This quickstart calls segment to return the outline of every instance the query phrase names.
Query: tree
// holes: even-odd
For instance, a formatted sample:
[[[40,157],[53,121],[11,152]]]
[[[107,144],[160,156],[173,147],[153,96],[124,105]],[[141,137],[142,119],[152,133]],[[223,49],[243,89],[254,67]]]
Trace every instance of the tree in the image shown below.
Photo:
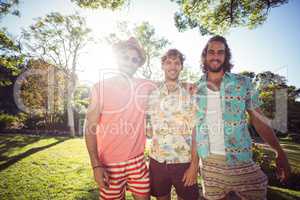
[[[7,0],[5,1],[0,1],[0,22],[2,18],[2,17],[8,14],[17,15],[15,16],[20,16],[20,13],[18,9],[17,10],[18,3],[19,5],[19,0]]]
[[[111,33],[107,38],[106,36],[106,41],[110,44],[116,43],[117,42],[123,39],[128,39],[129,36],[134,36],[139,42],[144,49],[145,50],[146,58],[146,64],[137,72],[139,73],[144,77],[148,79],[153,78],[152,75],[154,67],[155,68],[154,64],[154,60],[158,58],[160,56],[161,52],[166,46],[170,44],[170,43],[165,37],[161,37],[156,34],[155,29],[149,22],[143,22],[140,24],[136,25],[131,29],[130,30],[128,22],[124,21],[123,22],[119,22],[117,25],[117,29],[118,29],[117,33]]]
[[[24,60],[24,55],[21,54],[21,50],[20,46],[15,44],[15,42],[8,34],[4,28],[0,29],[0,81],[0,86],[7,86],[13,83],[12,82],[13,77],[17,76],[21,71],[20,69],[20,65],[23,64]]]
[[[242,71],[244,72],[241,72],[238,74],[249,77],[252,81],[253,81],[253,80],[256,75],[254,72],[246,71]]]
[[[86,25],[85,19],[77,14],[64,16],[57,12],[51,13],[42,18],[38,18],[34,24],[27,29],[23,30],[22,36],[24,40],[24,48],[30,57],[46,61],[62,70],[68,77],[66,92],[67,91],[66,101],[68,117],[68,124],[70,128],[71,135],[75,136],[74,120],[73,107],[74,91],[77,83],[76,74],[77,64],[78,58],[82,52],[83,49],[90,40],[89,34],[91,30]]]
[[[20,99],[18,99],[22,101],[17,103],[22,103],[25,106],[28,117],[27,128],[45,128],[49,130],[55,129],[57,124],[62,124],[61,117],[63,114],[63,103],[64,92],[63,87],[66,83],[66,77],[64,73],[55,66],[46,62],[42,60],[29,60],[23,70],[26,76],[26,77],[18,79],[16,83],[20,89]]]
[[[11,84],[12,82],[12,77],[17,76],[20,72],[19,66],[23,63],[24,59],[24,57],[21,53],[21,49],[7,32],[5,28],[1,26],[0,31],[0,82],[0,86],[7,86]],[[20,12],[18,11],[17,6],[20,2],[17,0],[8,0],[6,1],[0,1],[0,22],[2,21],[3,17],[4,17],[9,14],[20,16]]]
[[[191,67],[189,66],[183,66],[183,69],[181,73],[180,74],[180,80],[184,82],[190,83],[194,83],[199,80],[201,75],[195,70]]]
[[[247,76],[252,79],[252,81],[259,93],[260,98],[262,101],[262,110],[267,117],[272,118],[272,126],[277,130],[281,132],[285,132],[286,128],[290,129],[290,127],[299,127],[299,124],[295,125],[295,119],[299,118],[299,114],[300,108],[296,106],[296,100],[300,95],[300,89],[297,89],[295,86],[287,84],[287,80],[285,77],[270,71],[267,71],[256,74],[252,72],[245,71],[240,73],[241,74]]]
[[[266,20],[269,13],[270,9],[281,6],[289,1],[287,0],[222,0],[224,1],[216,0],[170,0],[177,3],[180,7],[180,11],[176,12],[174,16],[175,24],[179,31],[184,31],[188,29],[197,28],[199,29],[200,33],[204,35],[209,34],[221,34],[227,31],[231,28],[240,27],[247,27],[251,29],[263,24]]]
[[[121,8],[124,4],[125,4],[126,0],[71,0],[71,1],[76,3],[79,7],[86,8],[96,9],[99,8],[109,9],[113,10]],[[128,0],[127,2],[129,2]]]

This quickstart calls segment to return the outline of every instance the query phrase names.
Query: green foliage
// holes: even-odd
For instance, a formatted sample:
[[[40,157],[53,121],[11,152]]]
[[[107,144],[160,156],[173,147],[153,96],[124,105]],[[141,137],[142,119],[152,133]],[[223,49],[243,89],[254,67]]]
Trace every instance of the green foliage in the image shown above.
[[[193,83],[194,83],[200,79],[200,77],[199,73],[194,70],[190,67],[188,66],[184,66],[183,69],[180,74],[180,80],[184,82]]]
[[[3,113],[0,113],[0,129],[9,128],[13,123],[18,121],[18,118],[15,116]]]
[[[263,171],[274,172],[275,170],[276,165],[275,164],[275,159],[274,154],[270,154],[270,155],[265,153],[264,149],[258,145],[254,144],[252,148],[253,152],[253,160],[261,167]]]
[[[159,57],[161,53],[161,52],[166,46],[170,44],[170,42],[164,37],[160,37],[156,35],[155,28],[148,22],[142,22],[141,24],[136,26],[134,29],[134,34],[145,50],[146,56],[146,63],[145,70],[142,71],[143,76],[146,78],[150,79],[152,74],[153,63],[151,63],[152,60]]]
[[[28,55],[32,57],[49,63],[62,70],[65,74],[67,78],[67,83],[65,88],[66,96],[64,96],[65,102],[65,106],[67,107],[68,125],[71,131],[69,132],[73,135],[75,135],[74,124],[74,114],[72,106],[74,103],[74,92],[77,81],[77,77],[76,75],[78,63],[78,59],[84,48],[92,39],[88,36],[91,31],[87,26],[85,19],[77,13],[70,15],[63,15],[57,12],[52,12],[44,17],[38,18],[33,25],[23,31],[22,36],[25,49]]]
[[[300,104],[296,100],[300,94],[300,89],[292,85],[288,85],[287,80],[285,77],[270,71],[267,71],[256,74],[253,72],[246,71],[239,73],[241,74],[250,78],[251,78],[254,85],[258,91],[260,98],[262,102],[261,108],[265,116],[271,119],[272,126],[275,130],[277,137],[287,137],[287,129],[290,133],[295,134],[292,140],[299,142],[299,132],[300,126],[299,122],[300,114]],[[256,136],[255,131],[251,132]],[[280,95],[275,95],[279,93],[280,91]],[[287,121],[285,120],[287,116]]]
[[[253,82],[253,80],[256,75],[254,72],[245,71],[238,73],[244,76],[249,77]]]
[[[283,183],[279,181],[276,175],[276,166],[275,162],[276,156],[274,152],[269,149],[266,149],[261,146],[254,144],[253,147],[253,158],[254,160],[261,168],[268,177],[269,185],[278,187],[282,188],[286,188],[295,190],[299,190],[300,188],[300,168],[292,168],[292,172],[291,176],[287,182]],[[290,162],[293,158],[289,155],[288,155]]]
[[[11,38],[4,28],[1,28],[0,31],[0,73],[0,86],[7,86],[11,84],[12,82],[12,77],[16,76],[21,72],[20,67],[23,64],[24,60],[24,55],[21,54],[21,50],[19,45],[16,45],[15,41]]]
[[[70,0],[75,3],[80,7],[84,8],[88,8],[95,9],[101,8],[115,10],[120,8],[125,4],[126,0]]]
[[[31,25],[28,29],[24,29],[22,33],[22,37],[24,46],[24,50],[31,56],[51,63],[60,68],[66,69],[68,68],[70,69],[75,66],[79,55],[81,51],[90,40],[88,36],[91,30],[87,28],[86,23],[84,18],[77,13],[72,15],[67,15],[65,16],[57,12],[53,12],[43,17],[38,18],[33,25]]]
[[[75,109],[76,109],[78,113],[85,114],[89,103],[89,94],[90,88],[86,85],[79,85],[76,89],[74,93],[74,95]]]
[[[18,9],[17,9],[19,2],[19,0],[8,0],[4,1],[0,1],[0,21],[1,21],[3,17],[9,14],[15,15],[16,16],[20,16],[20,13]]]
[[[175,24],[179,31],[183,31],[194,28],[198,28],[202,35],[213,34],[221,34],[228,31],[230,28],[241,27],[247,27],[251,29],[263,24],[266,20],[270,9],[276,7],[280,6],[288,2],[288,0],[274,0],[270,1],[268,0],[264,1],[260,0],[226,0],[222,1],[216,0],[170,0],[177,3],[180,7],[180,11],[176,12],[174,18]]]
[[[0,51],[6,51],[4,52],[9,53],[11,51],[20,51],[20,47],[16,45],[14,41],[9,37],[7,31],[6,33],[6,29],[2,28],[1,27],[0,34]]]
[[[12,84],[12,77],[17,76],[20,72],[19,68],[20,66],[24,61],[24,56],[20,54],[20,46],[16,44],[14,40],[10,37],[5,28],[1,27],[0,30],[0,82],[0,86],[7,86],[11,84]],[[9,0],[5,1],[0,1],[0,22],[2,21],[3,17],[4,17],[9,14],[20,16],[20,13],[17,7],[19,3],[19,0]]]
[[[56,129],[58,124],[63,124],[64,106],[65,89],[67,80],[67,77],[63,71],[58,69],[54,66],[42,60],[29,60],[26,66],[27,71],[32,73],[24,79],[18,83],[21,89],[20,93],[20,97],[26,109],[28,116],[25,125],[26,128],[33,129],[39,128],[44,129]]]

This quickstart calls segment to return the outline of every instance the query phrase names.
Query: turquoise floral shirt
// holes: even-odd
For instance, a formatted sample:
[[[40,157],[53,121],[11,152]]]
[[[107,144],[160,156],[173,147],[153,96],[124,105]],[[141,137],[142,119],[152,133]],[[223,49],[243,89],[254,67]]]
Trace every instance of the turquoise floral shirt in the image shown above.
[[[224,139],[226,158],[228,164],[234,164],[242,162],[248,162],[252,161],[252,140],[249,133],[246,111],[249,110],[258,108],[261,104],[258,93],[254,88],[250,78],[240,75],[226,72],[222,80],[220,88],[221,107],[224,124]],[[206,75],[203,75],[197,83],[197,87],[196,100],[198,105],[197,116],[196,132],[197,150],[199,155],[202,159],[207,157],[210,154],[209,149],[209,140],[208,127],[205,118],[207,107],[207,86]]]

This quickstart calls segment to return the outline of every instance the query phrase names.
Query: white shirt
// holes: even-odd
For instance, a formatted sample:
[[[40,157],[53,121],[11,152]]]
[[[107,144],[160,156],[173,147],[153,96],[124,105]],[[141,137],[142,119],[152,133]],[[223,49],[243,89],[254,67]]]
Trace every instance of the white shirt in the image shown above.
[[[220,91],[212,91],[211,89],[207,88],[207,109],[206,118],[208,127],[209,139],[210,152],[213,154],[225,155],[224,134],[224,123],[222,118],[221,103],[220,95]]]

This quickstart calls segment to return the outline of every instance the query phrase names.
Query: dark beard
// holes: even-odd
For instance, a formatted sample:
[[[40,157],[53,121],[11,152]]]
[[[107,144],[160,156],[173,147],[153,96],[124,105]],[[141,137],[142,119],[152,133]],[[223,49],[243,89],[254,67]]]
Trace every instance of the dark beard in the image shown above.
[[[204,66],[207,72],[217,73],[222,71],[224,68],[224,63],[219,66],[218,68],[214,68],[210,67],[210,65],[206,62],[208,61],[205,61]]]
[[[208,65],[205,66],[207,71],[215,73],[221,72],[223,69],[223,65],[221,65],[217,68],[212,68]]]

